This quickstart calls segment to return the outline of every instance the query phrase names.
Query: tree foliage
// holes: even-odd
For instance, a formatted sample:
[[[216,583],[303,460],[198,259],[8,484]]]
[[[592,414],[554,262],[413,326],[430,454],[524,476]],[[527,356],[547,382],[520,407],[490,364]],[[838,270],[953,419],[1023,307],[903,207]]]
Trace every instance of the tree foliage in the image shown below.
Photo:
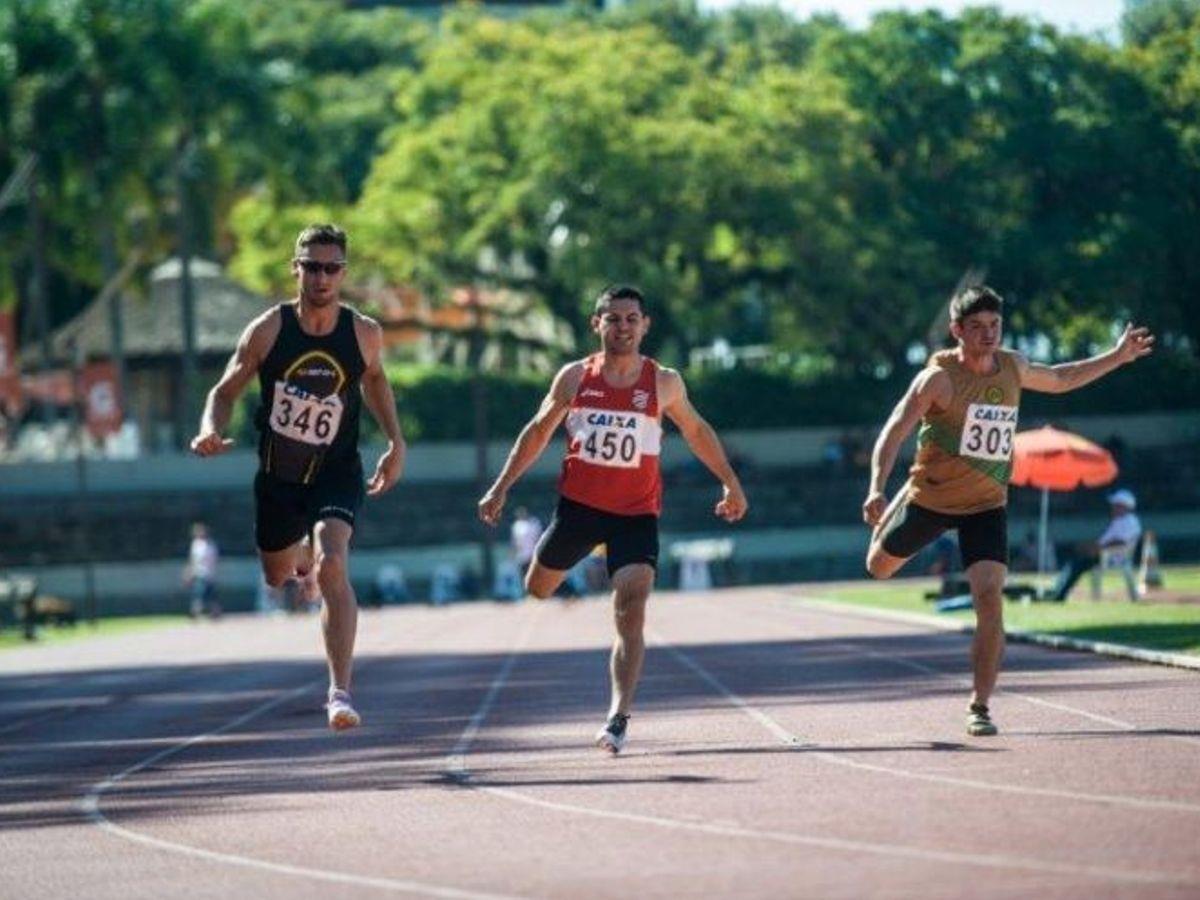
[[[1126,316],[1146,319],[1183,353],[1200,354],[1200,319],[1190,311],[1200,280],[1200,19],[1194,0],[1130,0],[1121,47],[980,7],[952,18],[936,12],[881,14],[857,31],[828,16],[801,21],[764,7],[703,14],[691,0],[631,3],[604,14],[582,5],[504,20],[467,7],[432,23],[389,8],[354,9],[326,0],[11,0],[0,8],[0,171],[11,172],[26,152],[38,153],[59,320],[79,306],[102,282],[101,239],[108,232],[121,255],[137,245],[153,260],[172,250],[179,172],[189,175],[199,251],[220,256],[244,282],[269,293],[287,290],[287,255],[296,229],[313,218],[336,217],[350,226],[357,278],[420,285],[436,300],[464,283],[518,288],[586,337],[587,301],[605,282],[634,280],[648,291],[655,316],[650,349],[675,362],[719,335],[735,343],[765,343],[845,379],[896,372],[927,333],[961,272],[980,269],[1010,299],[1012,331],[1064,355],[1078,353]],[[23,292],[29,265],[26,213],[19,205],[0,212],[0,303]]]

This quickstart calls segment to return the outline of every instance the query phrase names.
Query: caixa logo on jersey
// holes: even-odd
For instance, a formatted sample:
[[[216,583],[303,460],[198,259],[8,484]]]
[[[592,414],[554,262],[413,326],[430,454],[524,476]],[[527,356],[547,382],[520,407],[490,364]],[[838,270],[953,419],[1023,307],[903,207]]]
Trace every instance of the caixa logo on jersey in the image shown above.
[[[639,389],[635,389],[632,394],[632,404],[636,409],[644,411],[648,406],[650,395],[648,391]]]
[[[585,421],[590,425],[622,430],[636,430],[638,426],[638,416],[607,412],[592,411],[587,414]]]
[[[971,420],[975,422],[1008,423],[1016,423],[1018,409],[1014,406],[992,406],[977,404],[972,404],[969,410]]]

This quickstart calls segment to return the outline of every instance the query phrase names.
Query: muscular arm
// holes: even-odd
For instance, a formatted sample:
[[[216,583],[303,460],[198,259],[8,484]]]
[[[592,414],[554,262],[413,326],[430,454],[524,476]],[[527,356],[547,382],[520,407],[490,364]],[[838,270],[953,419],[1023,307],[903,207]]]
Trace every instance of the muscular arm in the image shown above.
[[[257,372],[278,333],[278,312],[273,310],[250,323],[245,330],[221,378],[208,394],[201,419],[198,433],[191,442],[191,450],[199,456],[209,456],[221,453],[233,446],[233,441],[223,437],[223,431],[228,426],[236,401]]]
[[[365,404],[387,439],[394,446],[403,448],[405,444],[396,411],[395,397],[381,362],[382,348],[382,330],[378,324],[368,319],[362,319],[359,328],[359,340],[366,366],[361,382],[361,391]]]
[[[582,375],[583,365],[576,362],[567,365],[558,372],[538,410],[518,435],[502,469],[491,487],[479,503],[479,516],[490,526],[498,522],[508,490],[541,455],[556,429],[566,416]]]
[[[368,485],[368,494],[375,496],[391,488],[401,477],[406,456],[406,447],[397,415],[394,394],[382,365],[382,330],[376,322],[360,315],[355,321],[356,333],[363,358],[366,365],[360,384],[363,401],[388,440],[388,448],[380,458]]]
[[[1081,387],[1106,375],[1123,365],[1133,361],[1152,352],[1154,338],[1145,327],[1135,328],[1131,323],[1125,329],[1117,344],[1110,350],[1087,359],[1055,365],[1033,364],[1020,355],[1017,359],[1022,388],[1049,393],[1065,393]]]
[[[926,368],[916,376],[902,399],[897,403],[877,439],[872,452],[870,486],[863,510],[864,520],[873,526],[877,524],[886,506],[885,489],[900,448],[922,417],[932,409],[944,408],[951,401],[952,387],[948,376],[940,369]]]
[[[706,420],[701,417],[689,400],[682,377],[674,370],[664,369],[661,374],[659,394],[662,412],[674,422],[692,451],[718,479],[724,488],[722,500],[717,504],[717,514],[731,522],[742,518],[748,507],[739,479],[729,463],[727,456],[716,432]]]

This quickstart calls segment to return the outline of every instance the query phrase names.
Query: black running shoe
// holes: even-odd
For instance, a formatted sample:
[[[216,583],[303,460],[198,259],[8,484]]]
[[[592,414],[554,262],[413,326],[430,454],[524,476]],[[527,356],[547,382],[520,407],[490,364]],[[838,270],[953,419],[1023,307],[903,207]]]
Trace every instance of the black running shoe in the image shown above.
[[[980,703],[974,703],[969,706],[969,713],[967,723],[967,733],[972,736],[991,736],[998,734],[998,729],[991,719],[987,705]]]
[[[610,718],[605,726],[596,735],[595,742],[597,746],[613,755],[617,755],[624,745],[626,738],[626,733],[629,716],[625,714],[617,713]]]

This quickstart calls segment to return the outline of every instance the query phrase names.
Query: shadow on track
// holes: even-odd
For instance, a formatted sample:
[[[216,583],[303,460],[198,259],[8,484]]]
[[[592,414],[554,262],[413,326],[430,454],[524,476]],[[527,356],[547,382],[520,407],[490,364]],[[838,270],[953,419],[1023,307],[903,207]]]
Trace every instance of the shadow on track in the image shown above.
[[[106,799],[106,807],[120,822],[180,814],[202,815],[230,796],[405,790],[446,783],[445,760],[507,655],[500,653],[408,653],[365,658],[358,669],[355,694],[367,724],[355,733],[334,736],[325,729],[320,688],[140,773]],[[130,667],[0,677],[0,714],[7,723],[28,723],[0,735],[0,829],[47,827],[81,821],[75,803],[91,785],[191,736],[208,733],[271,698],[321,677],[321,662],[271,661],[219,665]],[[923,696],[963,697],[963,689],[950,679],[900,666],[890,657],[903,657],[956,677],[967,673],[966,638],[936,633],[686,645],[686,653],[743,695],[794,708],[817,704],[877,704]],[[607,707],[607,649],[524,652],[488,723],[502,720],[505,729],[547,725],[551,731],[537,746],[505,739],[486,726],[471,746],[472,756],[493,753],[555,754],[591,752],[590,736]],[[639,718],[659,711],[727,709],[726,702],[661,648],[650,647],[638,703]],[[835,752],[981,753],[999,750],[949,742],[900,740],[891,745],[646,749],[647,753],[669,759],[754,753]],[[1014,654],[1005,678],[1025,672],[1085,671],[1107,663],[1085,654]],[[680,783],[701,787],[719,780],[681,771],[650,779],[516,778],[506,769],[512,785]],[[1062,732],[1064,736],[1120,738],[1173,732]],[[760,742],[748,727],[747,742]]]

